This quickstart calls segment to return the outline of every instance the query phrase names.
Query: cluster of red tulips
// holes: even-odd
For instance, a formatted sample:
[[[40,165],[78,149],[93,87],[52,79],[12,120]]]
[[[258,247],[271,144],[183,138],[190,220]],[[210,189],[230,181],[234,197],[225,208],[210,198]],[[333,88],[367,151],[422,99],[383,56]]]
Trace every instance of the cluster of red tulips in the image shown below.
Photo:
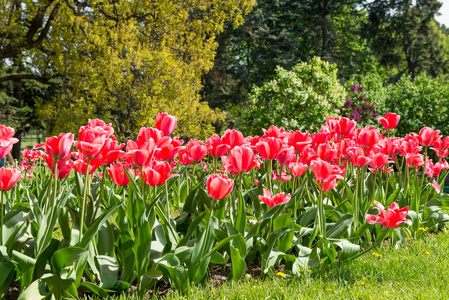
[[[272,181],[286,182],[303,175],[310,167],[321,190],[328,191],[336,187],[338,181],[344,178],[349,165],[360,168],[368,165],[373,173],[380,172],[387,174],[393,171],[393,163],[399,168],[398,156],[404,158],[408,167],[416,169],[423,168],[426,175],[430,178],[440,175],[441,170],[449,169],[449,165],[445,159],[449,153],[449,137],[442,137],[439,131],[427,127],[420,130],[419,134],[411,134],[402,138],[389,136],[389,132],[397,126],[401,117],[391,112],[378,120],[387,131],[387,136],[381,129],[371,127],[356,129],[356,122],[345,118],[328,117],[327,122],[318,133],[290,131],[272,125],[262,136],[244,137],[242,133],[234,129],[227,129],[223,136],[213,135],[204,143],[192,138],[184,147],[181,138],[168,136],[176,129],[177,118],[164,113],[157,115],[155,128],[141,128],[136,141],[128,140],[125,153],[123,143],[119,144],[113,134],[115,129],[101,120],[90,120],[87,126],[81,127],[78,134],[78,141],[74,141],[74,133],[65,133],[47,138],[45,144],[38,144],[34,148],[43,148],[44,151],[24,150],[22,163],[18,170],[1,168],[1,190],[8,190],[22,177],[20,170],[26,173],[35,166],[33,162],[43,158],[54,176],[61,179],[69,175],[72,169],[82,174],[92,174],[101,166],[109,166],[107,170],[110,177],[115,184],[122,186],[130,184],[125,169],[134,176],[141,177],[147,186],[161,186],[171,177],[179,175],[171,173],[178,163],[185,165],[200,163],[206,168],[214,171],[207,182],[209,195],[215,199],[223,199],[233,189],[234,181],[228,177],[250,172],[254,168],[260,169],[261,164],[267,165],[266,187],[259,199],[271,207],[290,201],[291,195],[283,193],[273,195]],[[0,130],[0,157],[4,157],[18,140],[13,138],[14,129],[1,125]],[[434,150],[439,161],[434,162],[427,155],[428,148]],[[440,188],[434,179],[434,186],[439,192]],[[276,170],[272,170],[273,162],[277,162]],[[74,142],[77,151],[71,150]],[[221,169],[218,159],[222,159]],[[99,176],[104,176],[103,172],[98,172]]]

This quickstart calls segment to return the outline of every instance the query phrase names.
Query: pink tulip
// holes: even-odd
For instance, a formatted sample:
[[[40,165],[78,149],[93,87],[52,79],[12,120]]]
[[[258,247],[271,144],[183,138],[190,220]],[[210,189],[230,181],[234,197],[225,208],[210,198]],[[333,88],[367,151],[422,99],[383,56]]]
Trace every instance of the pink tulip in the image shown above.
[[[425,127],[420,130],[418,140],[419,138],[419,141],[422,146],[430,146],[434,143],[439,140],[440,136],[440,131],[438,130],[434,130],[428,127]]]
[[[155,127],[163,132],[164,135],[167,136],[171,134],[175,129],[177,125],[177,118],[176,116],[172,116],[166,113],[158,113],[156,117],[156,123]]]
[[[48,155],[52,157],[57,159],[61,159],[66,156],[69,152],[73,142],[74,135],[71,133],[61,133],[58,137],[54,136],[52,137],[46,138],[46,144],[38,144],[34,146],[35,149],[43,147]]]
[[[407,206],[401,209],[400,210],[397,203],[393,202],[385,212],[384,206],[380,203],[374,200],[374,203],[380,211],[380,216],[378,216],[367,214],[365,220],[370,224],[380,223],[385,227],[397,228],[401,223],[405,223],[411,226],[412,224],[411,220],[405,219],[405,218],[408,213],[409,207]]]
[[[392,129],[396,128],[400,120],[400,116],[394,113],[388,113],[384,116],[378,119],[385,129]]]
[[[234,184],[234,180],[233,180],[222,174],[211,174],[208,178],[206,183],[209,196],[214,199],[219,200],[224,198],[232,191]]]
[[[263,202],[269,206],[269,207],[273,207],[279,204],[285,204],[289,202],[291,198],[290,194],[285,195],[285,193],[280,193],[273,196],[271,196],[271,191],[266,188],[264,188],[264,195],[259,195],[259,200]]]
[[[16,183],[22,178],[21,172],[18,170],[10,168],[6,168],[2,167],[1,169],[0,167],[0,191],[7,191],[11,190]]]
[[[12,150],[13,144],[15,144],[20,141],[16,138],[13,138],[15,131],[13,128],[2,125],[0,125],[0,158],[6,157],[5,156]]]

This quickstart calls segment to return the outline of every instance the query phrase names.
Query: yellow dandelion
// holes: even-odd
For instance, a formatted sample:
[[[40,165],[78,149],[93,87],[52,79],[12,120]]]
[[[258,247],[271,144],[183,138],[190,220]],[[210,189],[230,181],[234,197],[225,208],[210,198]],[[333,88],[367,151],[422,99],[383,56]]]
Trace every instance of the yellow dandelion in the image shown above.
[[[279,272],[275,274],[281,277],[285,277],[286,275],[286,274],[282,272]]]
[[[366,283],[363,281],[359,281],[359,284],[364,285]]]
[[[327,288],[326,291],[330,291],[329,292],[333,290],[329,288]]]
[[[425,231],[427,230],[423,227],[419,227],[418,230],[421,231]]]
[[[422,252],[427,255],[431,254],[430,253],[429,251],[425,250]]]

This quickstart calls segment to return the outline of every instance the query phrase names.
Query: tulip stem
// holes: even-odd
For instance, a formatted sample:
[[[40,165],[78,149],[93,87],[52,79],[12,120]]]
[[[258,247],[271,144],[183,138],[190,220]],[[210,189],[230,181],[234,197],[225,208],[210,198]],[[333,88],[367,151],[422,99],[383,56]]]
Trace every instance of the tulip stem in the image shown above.
[[[320,192],[320,198],[318,204],[318,213],[319,229],[319,233],[323,236],[325,236],[326,232],[326,224],[324,208],[323,197],[323,189],[322,191],[323,185],[323,180],[321,183],[321,188],[319,188]]]
[[[89,174],[89,169],[91,158],[88,158],[88,160],[86,168],[85,181],[84,185],[83,198],[81,210],[80,230],[79,237],[79,241],[81,244],[82,239],[84,222],[85,216],[85,211],[87,199],[88,184]]]
[[[4,195],[5,191],[0,191],[1,197],[0,214],[0,245],[3,245],[3,241],[2,237],[3,233],[3,224],[4,206]]]
[[[271,184],[272,168],[272,160],[268,160],[267,163],[267,182],[268,188],[272,194],[273,191],[272,190]]]
[[[102,178],[100,184],[100,190],[97,196],[96,209],[95,207],[94,220],[97,213],[99,208],[100,208],[101,201],[103,189],[105,181],[105,179],[107,175],[106,165],[104,165],[102,174],[103,172]]]
[[[167,219],[169,223],[170,221],[170,205],[168,196],[169,194],[168,195],[168,190],[167,183],[165,183],[164,185],[165,187],[166,201],[167,215]]]
[[[360,181],[359,178],[358,169],[356,169],[356,174],[355,189],[354,193],[353,210],[353,220],[354,230],[357,231],[358,225],[358,205],[359,181]]]
[[[424,163],[424,164],[421,176],[419,195],[418,194],[417,201],[416,212],[419,213],[419,198],[421,194],[423,188],[424,178],[426,174],[427,158],[427,146],[425,146]]]
[[[189,194],[189,178],[187,168],[186,168],[185,173],[186,181],[187,193],[187,197]]]
[[[55,207],[56,200],[57,186],[58,169],[57,168],[57,159],[55,159],[54,174],[53,172],[54,178],[54,191],[52,201],[52,209],[51,207],[52,211]]]

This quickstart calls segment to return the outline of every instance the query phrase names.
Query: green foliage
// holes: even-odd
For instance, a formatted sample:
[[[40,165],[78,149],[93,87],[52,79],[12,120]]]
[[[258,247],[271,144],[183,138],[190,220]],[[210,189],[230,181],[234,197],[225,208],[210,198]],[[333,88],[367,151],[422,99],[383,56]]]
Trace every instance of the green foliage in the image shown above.
[[[243,114],[239,127],[248,134],[261,134],[260,128],[268,128],[271,124],[288,129],[305,130],[318,130],[325,121],[326,116],[338,116],[337,108],[343,105],[346,94],[344,87],[338,82],[336,65],[323,61],[316,56],[310,63],[300,63],[288,71],[280,67],[276,69],[276,75],[274,79],[266,83],[261,87],[254,87],[250,95],[252,103],[248,111]]]
[[[390,85],[386,88],[387,98],[386,96],[387,110],[390,112],[394,112],[402,116],[395,133],[397,135],[404,135],[410,132],[414,132],[418,133],[421,128],[425,126],[441,130],[442,134],[449,135],[449,125],[448,121],[449,107],[449,85],[445,82],[438,79],[423,75],[419,75],[414,81],[408,76],[402,77],[396,84]]]

